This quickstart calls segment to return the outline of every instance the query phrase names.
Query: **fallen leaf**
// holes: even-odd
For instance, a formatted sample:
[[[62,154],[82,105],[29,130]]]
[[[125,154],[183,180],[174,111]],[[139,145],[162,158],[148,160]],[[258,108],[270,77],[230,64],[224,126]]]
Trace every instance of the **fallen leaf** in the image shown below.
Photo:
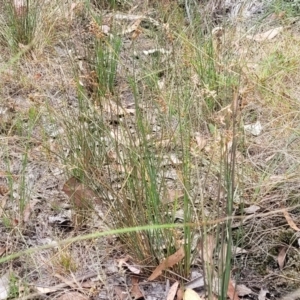
[[[1,247],[0,250],[0,257],[4,254],[6,253],[7,249],[6,247]]]
[[[101,28],[102,32],[106,35],[108,35],[110,31],[110,26],[106,25],[102,25]]]
[[[176,156],[177,155],[173,153],[169,155],[169,158],[172,164],[176,166],[179,165],[183,164],[182,163],[182,161]]]
[[[87,300],[90,298],[78,292],[68,292],[66,293],[61,296],[55,299],[60,300]]]
[[[237,255],[244,254],[248,253],[248,251],[240,247],[238,247],[232,246],[232,255],[236,256]]]
[[[136,19],[131,25],[129,25],[127,29],[123,30],[121,34],[124,35],[128,33],[134,32],[134,31],[138,30],[139,27],[142,20],[141,16],[140,18]]]
[[[274,28],[267,31],[263,33],[257,34],[253,36],[249,35],[246,37],[249,39],[254,40],[258,42],[261,42],[266,40],[270,40],[277,36],[279,33],[283,31],[283,27],[281,25],[280,27]]]
[[[176,294],[177,298],[177,300],[182,300],[183,298],[184,292],[182,287],[180,287],[177,292],[177,296]]]
[[[8,198],[7,196],[3,196],[5,197],[1,197],[0,210],[0,218],[1,216],[5,210],[5,208]]]
[[[247,125],[244,125],[244,130],[250,133],[255,136],[257,136],[261,134],[263,128],[262,127],[261,123],[258,120],[256,123]]]
[[[131,278],[132,286],[130,293],[132,298],[135,299],[144,299],[144,296],[141,291],[139,287],[139,279],[136,277],[132,276]]]
[[[10,282],[9,277],[9,273],[6,273],[0,277],[0,299],[7,299],[9,295],[9,288]]]
[[[183,296],[183,300],[203,300],[194,290],[190,289],[186,289]]]
[[[232,300],[240,300],[240,298],[239,298],[236,290],[234,285],[233,284],[232,280],[230,278],[228,285],[227,296]]]
[[[23,214],[23,222],[26,223],[27,223],[32,212],[34,208],[34,206],[40,201],[37,199],[35,199],[30,201],[26,204]]]
[[[183,198],[184,194],[182,191],[183,190],[176,190],[168,189],[164,199],[161,201],[165,204],[170,203]]]
[[[6,195],[9,191],[9,189],[7,185],[1,184],[0,187],[0,195],[2,196]]]
[[[89,208],[93,201],[94,202],[101,202],[101,201],[92,190],[88,188],[77,179],[75,177],[71,177],[64,185],[62,190],[68,195],[70,199],[72,204],[77,208]]]
[[[176,296],[179,284],[179,283],[177,280],[171,287],[169,290],[167,297],[167,299],[165,300],[173,300],[175,297]]]
[[[300,230],[294,222],[292,218],[291,218],[289,214],[285,209],[283,212],[285,219],[286,217],[287,223],[288,223],[290,227],[296,231],[300,231]]]
[[[284,266],[286,257],[287,249],[287,247],[282,247],[280,251],[279,252],[278,257],[277,255],[277,260],[280,270],[282,270]]]
[[[244,208],[244,212],[247,214],[252,214],[261,209],[260,208],[260,207],[256,205],[252,205],[246,208]]]
[[[118,298],[118,300],[123,300],[127,299],[127,293],[120,288],[119,286],[115,286],[114,289],[115,293]]]
[[[141,270],[140,269],[136,267],[131,265],[128,263],[127,262],[130,258],[130,256],[125,256],[127,257],[116,260],[118,261],[118,267],[120,268],[125,265],[132,273],[136,274],[140,274]]]
[[[215,240],[213,236],[211,235],[207,235],[203,240],[199,242],[198,246],[198,250],[201,258],[202,258],[203,262],[205,262],[207,266],[212,266],[213,264],[213,254],[215,246]]]
[[[201,150],[205,147],[207,143],[207,139],[202,135],[198,132],[195,132],[194,136],[198,147],[198,150],[202,151]]]
[[[183,259],[185,255],[183,246],[181,248],[164,260],[153,272],[148,279],[150,281],[154,280],[155,279],[163,273],[161,272],[173,266]]]
[[[249,288],[242,284],[241,285],[237,285],[236,288],[236,292],[238,295],[239,296],[243,297],[248,295],[253,294],[253,291]]]

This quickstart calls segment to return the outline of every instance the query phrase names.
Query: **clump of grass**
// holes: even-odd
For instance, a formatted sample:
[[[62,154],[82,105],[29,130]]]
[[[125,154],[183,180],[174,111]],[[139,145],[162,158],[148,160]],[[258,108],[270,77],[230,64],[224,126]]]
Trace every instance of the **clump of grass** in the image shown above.
[[[63,117],[68,146],[71,150],[65,161],[74,176],[97,191],[109,208],[108,224],[116,228],[123,228],[149,225],[149,230],[124,233],[120,236],[134,257],[143,263],[158,264],[183,245],[185,249],[185,260],[175,269],[183,276],[188,276],[193,260],[197,253],[197,236],[201,235],[204,239],[208,232],[214,234],[221,249],[227,247],[227,252],[222,258],[223,265],[219,265],[218,277],[222,283],[222,296],[226,296],[231,266],[231,224],[229,220],[215,227],[207,226],[195,231],[190,224],[207,222],[206,206],[213,206],[210,218],[222,219],[233,214],[233,201],[235,194],[236,168],[235,163],[238,140],[238,120],[236,116],[236,91],[238,87],[237,77],[221,66],[220,61],[222,56],[221,45],[214,46],[213,35],[208,35],[199,42],[199,20],[195,19],[189,35],[179,29],[174,35],[177,39],[170,48],[175,52],[168,56],[159,52],[133,62],[134,67],[124,75],[118,73],[120,65],[124,70],[122,58],[121,38],[112,32],[108,38],[97,31],[94,48],[89,49],[89,62],[93,77],[93,92],[78,81],[79,108],[76,114]],[[194,137],[202,129],[210,138],[215,140],[211,156],[200,151],[196,155],[192,154],[191,147],[195,142]],[[115,84],[119,80],[126,83],[133,100],[134,112],[128,112],[124,106]],[[155,43],[152,48],[168,47],[164,33],[155,31],[143,38],[154,37]],[[215,113],[231,103],[231,114],[225,116],[222,124],[212,121]],[[174,230],[169,228],[151,229],[151,225],[171,224],[175,222],[184,222],[183,230]],[[215,191],[214,196],[208,194],[206,184],[211,177],[218,178],[210,183]],[[181,193],[180,197],[169,197],[168,192],[178,189]],[[221,199],[221,189],[226,189],[226,199]],[[215,275],[215,266],[211,266],[211,277]],[[132,43],[131,56],[135,53],[135,43]],[[100,28],[101,22],[96,22],[95,29]],[[174,17],[184,12],[181,8]],[[171,24],[175,24],[177,20],[170,20]],[[161,88],[161,77],[165,82]],[[167,142],[167,146],[160,146],[163,142]],[[215,131],[209,131],[209,124]],[[196,84],[191,78],[197,77]],[[184,22],[182,15],[179,19]]]
[[[4,11],[3,30],[1,33],[7,44],[15,51],[19,51],[23,47],[29,45],[33,42],[37,28],[39,15],[42,5],[42,1],[29,0],[24,1],[7,1],[4,5]]]

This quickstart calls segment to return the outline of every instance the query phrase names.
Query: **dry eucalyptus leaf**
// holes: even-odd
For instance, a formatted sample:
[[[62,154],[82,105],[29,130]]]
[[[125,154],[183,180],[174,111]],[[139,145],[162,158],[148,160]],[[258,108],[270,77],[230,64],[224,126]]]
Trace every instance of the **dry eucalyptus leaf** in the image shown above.
[[[137,268],[136,267],[131,265],[126,262],[124,262],[124,264],[132,273],[136,274],[140,274],[141,270]]]
[[[282,270],[284,266],[286,257],[287,249],[287,247],[282,247],[280,251],[279,252],[278,257],[277,255],[277,260],[280,270]]]
[[[292,218],[290,217],[289,213],[285,210],[284,209],[283,213],[286,220],[290,227],[296,231],[300,231],[300,230],[294,222]]]
[[[35,199],[30,201],[26,204],[23,214],[23,222],[26,223],[27,223],[32,212],[34,208],[34,206],[40,201],[37,199]]]
[[[232,300],[240,300],[240,297],[239,299],[238,294],[232,280],[230,278],[227,291],[227,296]]]
[[[142,18],[140,18],[136,20],[125,30],[121,32],[123,33],[120,34],[124,35],[128,33],[134,32],[138,30],[139,27],[142,20]]]
[[[205,147],[207,143],[207,139],[202,135],[198,132],[195,132],[194,136],[197,143],[198,149],[201,150],[205,148],[203,147]]]
[[[194,291],[195,290],[190,289],[186,289],[183,296],[183,300],[204,300],[203,298],[198,295],[199,294]]]
[[[127,297],[127,293],[120,288],[119,286],[115,286],[114,289],[114,291],[118,300],[123,300],[128,299]]]
[[[10,283],[9,276],[10,278],[9,273],[6,273],[0,277],[0,300],[5,299],[7,299],[9,295],[9,287]]]
[[[174,190],[168,189],[166,194],[167,194],[165,199],[163,199],[163,203],[166,204],[166,203],[170,203],[183,198],[184,194],[182,191],[183,190]]]
[[[154,280],[159,276],[163,273],[161,272],[165,270],[168,268],[170,268],[176,264],[183,259],[185,255],[183,246],[180,249],[176,251],[176,252],[165,259],[153,272],[148,279],[150,281]]]
[[[248,295],[253,294],[252,290],[244,285],[242,283],[241,285],[237,285],[236,287],[236,291],[239,296],[243,297]]]
[[[94,202],[100,203],[101,201],[92,190],[88,188],[77,179],[75,177],[71,177],[64,185],[62,190],[68,195],[70,199],[72,204],[77,208],[88,208]]]
[[[260,208],[260,207],[256,205],[252,205],[246,208],[244,208],[244,212],[247,214],[252,214],[259,210]]]
[[[266,40],[270,40],[277,36],[279,33],[283,31],[283,27],[281,25],[280,27],[274,28],[267,31],[263,33],[257,34],[253,36],[249,35],[246,37],[249,39],[254,40],[258,42],[261,42]]]
[[[213,264],[213,253],[215,246],[215,239],[212,235],[208,235],[201,241],[200,241],[198,245],[198,249],[200,256],[205,263],[209,265],[207,266],[212,266]]]
[[[6,253],[7,249],[7,247],[0,247],[0,257],[4,254]]]
[[[125,265],[132,273],[136,274],[140,274],[141,270],[138,268],[134,266],[129,264],[130,263],[127,263],[130,258],[131,258],[128,254],[125,258],[122,258],[117,260],[118,262],[118,267],[120,268]]]
[[[177,280],[171,287],[169,290],[167,297],[167,299],[165,300],[174,300],[175,296],[176,296],[178,287],[179,286],[179,282]]]
[[[132,276],[134,277],[131,277],[132,287],[130,293],[132,298],[135,299],[140,299],[144,298],[144,296],[141,291],[139,287],[139,279],[140,278]]]

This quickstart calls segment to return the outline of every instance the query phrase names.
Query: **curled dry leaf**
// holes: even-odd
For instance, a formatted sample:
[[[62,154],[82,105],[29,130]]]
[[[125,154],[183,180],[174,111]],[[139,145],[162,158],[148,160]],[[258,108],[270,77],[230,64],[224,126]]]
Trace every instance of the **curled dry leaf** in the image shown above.
[[[126,262],[131,258],[128,256],[124,257],[126,258],[122,258],[118,260],[118,266],[119,268],[125,265],[132,273],[136,274],[140,274],[140,269]]]
[[[177,280],[171,287],[169,290],[167,297],[167,299],[165,300],[174,300],[175,296],[176,296],[178,287],[179,286],[179,282]]]
[[[168,268],[170,268],[176,264],[183,259],[185,255],[183,246],[181,248],[164,260],[153,272],[148,279],[150,281],[154,280],[159,276],[163,273],[162,272]]]

